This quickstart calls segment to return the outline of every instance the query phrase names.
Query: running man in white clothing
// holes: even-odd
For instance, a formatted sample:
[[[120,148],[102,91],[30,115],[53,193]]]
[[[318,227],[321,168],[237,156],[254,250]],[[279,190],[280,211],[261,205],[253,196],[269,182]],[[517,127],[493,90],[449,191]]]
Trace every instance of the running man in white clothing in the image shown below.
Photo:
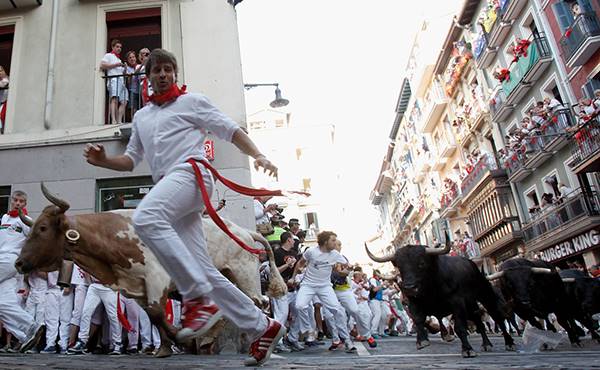
[[[145,69],[153,89],[149,104],[137,111],[133,121],[132,132],[126,151],[123,155],[107,157],[104,148],[98,144],[88,144],[84,152],[85,159],[93,165],[121,171],[131,171],[144,157],[149,164],[155,185],[138,206],[133,216],[134,229],[141,239],[152,251],[173,280],[184,300],[182,329],[177,334],[178,342],[204,335],[224,314],[254,341],[250,348],[250,358],[244,363],[248,366],[258,366],[267,361],[280,338],[285,334],[285,329],[278,321],[267,318],[255,304],[215,268],[208,253],[202,227],[202,212],[205,208],[192,165],[185,161],[205,159],[204,143],[208,131],[223,140],[231,142],[244,153],[254,158],[254,168],[261,167],[271,175],[277,176],[277,168],[259,150],[242,128],[212,105],[204,95],[193,93],[187,93],[176,85],[178,66],[174,55],[162,49],[154,49],[148,59]],[[202,177],[210,197],[213,187],[213,178],[206,169],[202,168]]]
[[[305,252],[300,260],[296,265],[292,279],[294,279],[299,270],[306,265],[304,276],[296,297],[295,307],[298,312],[302,312],[308,309],[314,297],[317,296],[323,306],[332,314],[335,319],[335,325],[338,331],[340,337],[344,339],[344,344],[347,352],[352,353],[357,351],[350,337],[347,324],[347,317],[344,309],[340,304],[332,287],[331,276],[334,266],[337,272],[344,270],[347,266],[347,260],[336,250],[337,242],[337,237],[335,233],[327,231],[323,231],[317,235],[318,246],[312,247]],[[334,341],[329,349],[333,350],[342,345]]]

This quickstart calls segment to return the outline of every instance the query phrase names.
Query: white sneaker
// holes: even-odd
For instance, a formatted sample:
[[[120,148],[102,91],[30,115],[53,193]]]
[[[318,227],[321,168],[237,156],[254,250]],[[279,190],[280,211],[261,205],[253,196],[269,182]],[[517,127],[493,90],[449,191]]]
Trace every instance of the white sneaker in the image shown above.
[[[28,351],[34,347],[38,343],[41,338],[44,328],[44,324],[34,323],[30,328],[27,333],[27,337],[23,342],[18,352],[24,353]]]

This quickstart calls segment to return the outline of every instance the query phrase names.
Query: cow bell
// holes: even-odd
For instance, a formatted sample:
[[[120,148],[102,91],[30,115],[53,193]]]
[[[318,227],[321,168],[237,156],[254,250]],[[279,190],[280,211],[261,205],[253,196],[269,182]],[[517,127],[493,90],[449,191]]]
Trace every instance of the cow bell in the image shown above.
[[[62,262],[57,281],[57,285],[63,288],[70,288],[71,284],[71,280],[74,267],[74,261],[70,260],[63,259]]]

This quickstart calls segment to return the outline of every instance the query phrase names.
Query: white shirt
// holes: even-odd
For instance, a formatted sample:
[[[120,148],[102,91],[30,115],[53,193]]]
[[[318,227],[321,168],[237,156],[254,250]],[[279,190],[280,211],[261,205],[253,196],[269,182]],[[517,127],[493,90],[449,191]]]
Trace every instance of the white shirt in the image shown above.
[[[105,54],[101,61],[106,63],[109,64],[122,63],[122,62],[117,56],[112,53],[108,53],[106,54]],[[124,70],[122,65],[117,67],[111,68],[106,70],[108,76],[123,75]]]
[[[264,212],[265,207],[259,200],[255,199],[254,200],[254,210],[256,222],[257,226],[259,224],[263,224],[268,223],[270,222],[269,218],[269,214]]]
[[[332,250],[330,253],[322,252],[318,246],[313,246],[315,247],[308,248],[303,255],[304,259],[307,261],[307,265],[302,282],[303,285],[307,285],[315,287],[327,286],[331,286],[331,275],[333,266],[338,263],[345,264],[347,260],[336,250]]]
[[[184,165],[185,161],[191,158],[200,159],[205,159],[204,144],[208,131],[221,139],[231,142],[234,133],[240,126],[211,104],[205,96],[195,93],[188,93],[179,97],[174,101],[160,106],[150,103],[135,113],[132,128],[132,133],[125,154],[133,160],[135,167],[144,156],[150,166],[155,182],[179,165]]]
[[[18,256],[20,253],[24,242],[30,230],[30,227],[24,224],[19,217],[12,217],[6,214],[1,217],[0,236],[0,256],[7,254],[14,254]]]

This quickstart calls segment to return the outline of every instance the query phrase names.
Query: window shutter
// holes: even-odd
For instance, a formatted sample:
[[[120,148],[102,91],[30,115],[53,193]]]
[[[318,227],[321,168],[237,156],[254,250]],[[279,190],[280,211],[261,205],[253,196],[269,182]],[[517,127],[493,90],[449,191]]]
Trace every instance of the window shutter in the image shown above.
[[[591,80],[590,80],[585,84],[581,88],[583,93],[587,98],[594,99],[594,91],[598,89],[600,89],[600,80],[593,79]]]
[[[559,2],[552,5],[553,11],[558,22],[559,26],[561,30],[561,34],[564,34],[565,30],[572,24],[574,20],[568,4],[562,1]]]

